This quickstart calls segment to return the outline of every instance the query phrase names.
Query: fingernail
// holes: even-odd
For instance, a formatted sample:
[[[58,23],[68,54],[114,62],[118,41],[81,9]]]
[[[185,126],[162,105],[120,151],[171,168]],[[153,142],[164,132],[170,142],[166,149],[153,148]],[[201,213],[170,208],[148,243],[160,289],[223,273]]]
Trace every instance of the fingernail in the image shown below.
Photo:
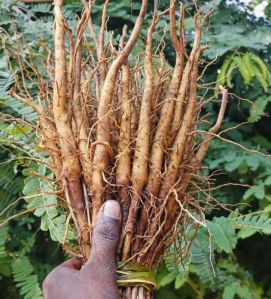
[[[114,200],[107,200],[104,205],[103,214],[109,217],[116,219],[121,219],[121,213],[120,206],[118,202]]]

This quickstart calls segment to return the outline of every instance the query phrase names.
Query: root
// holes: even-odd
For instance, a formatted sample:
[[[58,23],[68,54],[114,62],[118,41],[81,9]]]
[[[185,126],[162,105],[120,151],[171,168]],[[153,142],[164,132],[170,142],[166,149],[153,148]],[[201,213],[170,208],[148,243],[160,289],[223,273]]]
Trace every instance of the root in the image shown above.
[[[139,35],[147,8],[148,0],[143,0],[142,3],[140,12],[131,35],[124,49],[112,64],[107,74],[101,93],[97,116],[99,121],[97,125],[97,141],[110,142],[111,138],[110,133],[111,129],[110,126],[111,104],[114,92],[116,80],[117,80],[118,72],[121,67],[126,61]],[[93,204],[93,216],[92,223],[95,223],[97,214],[102,204],[104,196],[103,187],[104,186],[102,174],[107,168],[109,160],[107,153],[102,145],[97,145],[95,150],[93,162],[92,190]]]
[[[65,236],[65,248],[70,252],[67,238],[69,222],[72,220],[77,230],[80,252],[85,259],[89,256],[90,248],[91,231],[96,222],[97,214],[104,201],[109,198],[118,200],[121,204],[123,216],[123,229],[117,258],[125,262],[133,260],[154,270],[167,248],[178,236],[185,241],[186,248],[180,248],[181,255],[186,255],[190,248],[190,240],[185,233],[188,225],[197,230],[199,225],[204,225],[204,211],[210,200],[206,191],[206,180],[200,176],[200,169],[212,138],[217,137],[223,139],[218,133],[224,116],[227,100],[227,91],[221,86],[222,100],[216,124],[207,132],[203,132],[198,129],[199,122],[208,121],[208,115],[202,118],[199,110],[211,99],[206,99],[207,92],[198,98],[199,83],[202,48],[201,41],[205,22],[211,13],[203,15],[197,8],[194,18],[194,38],[192,49],[186,45],[184,18],[185,7],[174,0],[170,0],[167,10],[159,13],[158,1],[154,1],[153,17],[147,31],[146,41],[140,34],[148,4],[148,0],[142,0],[141,9],[129,38],[126,25],[118,43],[107,32],[106,25],[109,0],[104,2],[99,34],[95,33],[91,15],[95,2],[83,0],[83,10],[76,29],[76,34],[71,32],[62,14],[62,0],[55,0],[55,66],[49,68],[47,77],[44,79],[34,64],[30,52],[28,60],[31,72],[24,65],[23,57],[18,57],[22,80],[15,74],[9,61],[10,68],[15,78],[15,85],[10,91],[11,96],[34,110],[40,120],[35,128],[43,149],[51,158],[48,168],[55,173],[57,181],[64,193],[68,208],[68,215]],[[167,27],[161,31],[162,39],[157,45],[153,45],[153,35],[157,34],[158,22],[169,13],[170,25],[170,40],[175,52],[175,64],[172,68],[166,61],[164,37],[168,31]],[[121,298],[151,298],[153,292],[144,289],[142,285],[132,285],[121,290]],[[38,95],[32,98],[27,86],[28,81],[34,84],[37,77]],[[145,43],[144,51],[135,49],[136,41],[142,37]],[[41,65],[45,65],[53,59],[46,44],[40,41],[41,46],[50,54],[47,60],[43,60]],[[193,198],[199,192],[206,193],[206,202],[198,201]],[[176,8],[179,4],[180,18],[176,20]],[[199,143],[201,133],[206,133],[205,138]],[[19,53],[19,41],[15,41]],[[36,78],[31,78],[30,74],[34,73]],[[69,45],[64,43],[67,36]],[[4,51],[8,51],[4,43]],[[109,36],[108,42],[104,37]]]
[[[86,112],[82,108],[81,93],[81,89],[80,85],[81,81],[81,64],[82,46],[81,41],[78,46],[77,51],[75,55],[75,69],[74,84],[73,99],[72,106],[74,119],[76,126],[76,130],[77,142],[79,150],[80,155],[80,159],[83,169],[83,174],[84,180],[89,190],[91,187],[91,181],[92,169],[91,164],[89,160],[88,153],[88,131],[87,133],[88,123],[86,117]]]
[[[162,107],[161,114],[158,124],[151,150],[150,159],[150,171],[148,176],[148,180],[146,188],[146,192],[149,200],[146,201],[146,206],[143,207],[142,212],[142,220],[139,225],[138,230],[138,234],[139,236],[143,235],[148,218],[147,214],[153,201],[153,198],[158,196],[160,185],[163,159],[166,148],[166,140],[168,136],[169,128],[172,118],[174,105],[181,78],[183,66],[183,58],[184,44],[182,38],[179,40],[176,34],[175,5],[175,0],[170,0],[170,32],[171,40],[175,50],[176,56],[176,62],[172,78],[167,91],[164,103]],[[138,237],[135,244],[135,251],[138,251],[140,240]]]
[[[85,257],[89,257],[90,243],[86,217],[85,213],[83,192],[81,182],[81,166],[77,154],[77,148],[71,125],[71,123],[66,106],[67,100],[67,81],[66,60],[66,55],[64,39],[65,29],[64,18],[62,12],[62,0],[57,0],[55,4],[55,17],[56,21],[55,30],[55,78],[53,100],[53,111],[56,128],[59,136],[59,141],[62,157],[62,175],[63,185],[69,186],[66,191],[66,195],[70,198],[71,204],[71,208],[76,216],[79,231],[78,232],[83,254]]]
[[[205,140],[200,145],[197,152],[192,160],[190,164],[193,170],[193,174],[192,172],[187,176],[185,180],[182,184],[179,190],[178,198],[183,198],[192,179],[191,180],[192,175],[200,169],[202,162],[206,155],[212,136],[207,136]],[[228,98],[228,94],[227,90],[221,87],[222,98],[221,105],[216,123],[209,131],[209,133],[216,133],[221,126],[224,116],[227,105]],[[183,211],[185,209],[180,202],[176,200],[176,195],[168,202],[167,210],[170,215],[175,215],[180,205]],[[169,217],[165,225],[164,233],[168,233],[173,224]]]
[[[125,238],[123,252],[123,260],[127,260],[130,250],[132,238],[135,226],[136,218],[137,213],[142,190],[147,180],[147,166],[150,141],[150,130],[151,126],[150,119],[151,99],[153,87],[152,60],[152,37],[154,28],[157,23],[155,15],[147,33],[147,38],[145,56],[145,75],[146,79],[142,99],[139,120],[139,125],[136,140],[134,158],[131,177],[132,187],[133,188],[131,205],[129,211],[128,218],[125,229]]]
[[[104,46],[104,36],[106,28],[107,9],[109,4],[109,0],[106,0],[104,4],[102,15],[102,22],[100,28],[100,32],[97,50],[97,56],[99,61],[101,61],[101,64],[98,72],[99,74],[99,86],[100,90],[102,90],[104,83],[107,71],[107,66],[105,61]]]
[[[122,108],[122,112],[120,128],[119,154],[116,172],[116,183],[120,186],[118,191],[123,214],[123,223],[125,224],[127,220],[130,202],[129,191],[131,168],[130,164],[131,162],[131,152],[130,148],[131,138],[131,107],[129,87],[130,83],[130,70],[128,65],[124,65],[122,69],[122,80],[121,84],[122,88],[121,92]]]

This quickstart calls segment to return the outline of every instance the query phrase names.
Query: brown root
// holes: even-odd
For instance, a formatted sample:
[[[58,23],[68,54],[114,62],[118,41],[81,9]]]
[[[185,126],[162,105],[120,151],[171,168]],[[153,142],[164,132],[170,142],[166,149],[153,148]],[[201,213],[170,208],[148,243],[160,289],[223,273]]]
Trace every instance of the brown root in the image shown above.
[[[140,12],[131,35],[124,49],[112,64],[108,72],[101,92],[101,96],[98,109],[97,141],[110,142],[111,138],[110,133],[110,116],[112,112],[110,108],[114,92],[116,80],[117,80],[118,72],[121,67],[126,61],[139,35],[147,8],[148,0],[143,0]],[[102,173],[106,170],[109,160],[108,154],[105,148],[101,145],[97,145],[95,151],[93,162],[92,190],[93,204],[93,218],[92,222],[95,223],[98,210],[99,210],[102,204],[104,195],[103,188],[104,185]]]
[[[56,21],[55,28],[55,78],[53,100],[53,111],[56,128],[59,137],[59,141],[62,157],[62,175],[63,186],[66,186],[65,191],[67,198],[70,198],[70,207],[75,215],[79,230],[80,241],[83,254],[85,257],[89,257],[90,243],[87,220],[85,213],[85,206],[81,180],[81,167],[77,152],[77,147],[71,125],[71,123],[66,106],[67,102],[67,81],[66,58],[66,53],[64,40],[65,28],[64,18],[62,12],[62,0],[57,0],[55,4],[55,17]]]
[[[131,177],[132,189],[132,198],[125,230],[125,238],[123,250],[123,260],[127,260],[130,250],[132,238],[135,226],[136,218],[142,190],[147,180],[147,164],[149,151],[150,137],[150,130],[151,126],[150,119],[151,100],[153,85],[152,62],[152,37],[156,22],[156,15],[152,21],[147,34],[147,38],[145,56],[145,75],[146,79],[142,99],[139,120],[138,133],[137,131],[135,150]]]
[[[133,260],[154,270],[163,256],[167,247],[179,237],[185,239],[186,248],[180,248],[180,254],[185,256],[190,248],[193,236],[190,241],[185,232],[188,225],[194,228],[196,233],[199,225],[204,225],[204,210],[208,203],[201,204],[193,197],[199,192],[204,192],[206,180],[200,175],[201,166],[213,137],[224,138],[217,134],[223,120],[227,101],[227,91],[221,86],[222,101],[216,124],[207,132],[198,131],[198,126],[202,119],[200,111],[206,101],[205,94],[199,99],[198,95],[202,52],[201,39],[204,30],[204,24],[210,13],[203,15],[197,8],[194,18],[194,38],[192,49],[186,46],[184,19],[185,6],[171,0],[166,10],[159,14],[156,0],[152,21],[148,27],[144,51],[134,50],[140,35],[148,4],[148,0],[142,0],[141,8],[133,30],[128,38],[127,27],[125,26],[117,49],[112,36],[105,40],[106,33],[107,11],[109,0],[104,1],[100,31],[97,36],[92,22],[91,13],[96,1],[83,1],[83,10],[74,35],[70,30],[62,14],[62,0],[55,0],[55,49],[53,57],[45,43],[40,41],[42,48],[48,52],[48,60],[41,63],[48,69],[48,77],[42,78],[29,53],[29,64],[37,79],[38,97],[32,97],[27,87],[27,81],[35,82],[28,69],[24,67],[23,59],[18,57],[22,80],[20,81],[9,63],[15,82],[9,94],[14,98],[33,109],[40,119],[35,128],[43,149],[51,158],[48,169],[52,169],[65,197],[69,213],[65,235],[64,249],[73,253],[77,250],[68,250],[67,238],[70,221],[77,228],[80,251],[85,259],[89,256],[90,248],[91,230],[95,224],[98,211],[105,200],[114,198],[120,202],[123,214],[123,228],[118,255],[118,259],[125,262]],[[157,45],[153,45],[153,36],[156,32],[158,23],[168,12],[170,20],[170,40],[175,52],[176,59],[173,67],[167,64],[164,52],[165,47],[163,38]],[[141,284],[121,289],[121,298],[152,298],[152,291],[145,290]],[[176,9],[179,4],[180,18],[176,20]],[[199,143],[201,133],[206,133],[206,137]],[[88,42],[90,38],[94,42],[95,48]],[[19,42],[15,41],[17,49],[19,53]],[[69,45],[63,43],[67,36]],[[88,27],[90,35],[84,33]],[[168,31],[164,28],[163,37]],[[4,51],[8,51],[4,43]],[[51,65],[54,57],[55,63]]]

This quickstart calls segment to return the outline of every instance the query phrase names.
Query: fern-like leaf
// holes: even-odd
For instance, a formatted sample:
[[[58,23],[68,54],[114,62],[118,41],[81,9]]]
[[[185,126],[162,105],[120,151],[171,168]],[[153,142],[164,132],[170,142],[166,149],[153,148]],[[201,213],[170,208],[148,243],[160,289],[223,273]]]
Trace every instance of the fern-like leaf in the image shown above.
[[[5,247],[8,237],[8,226],[5,226],[0,228],[0,279],[2,275],[3,276],[10,276],[10,266],[9,268],[10,262],[10,258],[7,251],[6,250],[6,245]]]
[[[0,165],[0,199],[1,197],[0,204],[0,211],[2,211],[6,208],[13,202],[14,202],[17,196],[22,188],[23,184],[23,180],[17,174],[15,170],[16,168],[16,164],[15,162],[12,162],[8,163],[4,163]],[[1,220],[8,215],[12,213],[16,205],[12,205],[4,214],[5,215],[0,216],[0,220]]]
[[[234,214],[231,214],[229,218],[229,219],[232,223],[235,229],[239,230],[238,235],[238,237],[244,239],[249,237],[256,233],[271,234],[271,218],[266,217],[262,215],[256,215],[250,214],[242,216],[236,217],[234,217]]]
[[[190,255],[183,260],[180,259],[179,252],[177,249],[175,244],[172,244],[169,249],[165,257],[165,264],[168,271],[173,274],[180,279],[182,279],[186,277],[188,273],[189,268],[191,261]]]
[[[265,80],[268,84],[268,80],[270,85],[270,83],[269,79],[270,75],[269,77],[270,74],[267,66],[261,58],[256,55],[252,53],[247,54],[249,55],[250,60],[252,60],[259,68],[260,69]]]
[[[34,214],[39,217],[41,217],[41,229],[45,231],[49,230],[50,234],[52,240],[57,241],[63,244],[63,239],[65,234],[66,226],[66,216],[61,214],[58,208],[57,196],[55,193],[54,186],[50,183],[50,179],[53,179],[52,174],[48,174],[46,177],[46,171],[45,167],[41,166],[38,171],[41,177],[36,177],[30,176],[25,179],[25,185],[23,191],[25,199],[28,203],[28,208],[31,209],[36,208]],[[74,238],[72,232],[68,232],[68,239]]]
[[[242,53],[236,53],[226,58],[222,65],[220,72],[217,78],[216,89],[218,89],[219,85],[225,85],[232,88],[232,74],[234,69],[238,68],[241,75],[246,85],[249,84],[254,77],[256,77],[266,93],[271,83],[271,75],[266,64],[261,58],[254,54],[249,52],[244,54]]]
[[[212,221],[207,221],[207,226],[208,228],[212,238],[216,246],[219,251],[224,251],[227,253],[231,253],[232,251],[235,247],[237,242],[237,238],[235,232],[235,230],[230,220],[224,217],[218,217],[220,218],[215,217]]]
[[[23,256],[18,258],[13,262],[11,266],[12,270],[13,278],[15,282],[20,294],[22,295],[24,299],[42,299],[42,293],[41,289],[39,285],[38,278],[36,274],[33,274],[34,270],[27,256]]]
[[[19,102],[15,99],[7,95],[6,95],[4,99],[3,98],[4,111],[7,109],[11,109],[13,110],[11,114],[13,115],[17,115],[16,114],[22,118],[30,122],[36,122],[37,120],[37,115],[35,111],[30,107],[26,105],[23,103]]]
[[[237,66],[237,64],[235,60],[232,60],[229,66],[229,69],[226,75],[226,83],[228,87],[232,87],[233,86],[232,83],[232,74],[234,70]]]
[[[215,275],[213,265],[214,261],[214,257],[212,249],[210,245],[209,238],[207,234],[206,234],[204,230],[200,230],[198,235],[197,237],[193,242],[191,248],[191,261],[194,266],[195,266],[196,270],[197,273],[203,283],[208,283],[212,285],[214,284]]]
[[[253,64],[252,66],[254,75],[260,83],[265,92],[269,91],[268,90],[269,84],[266,80],[260,68],[259,68],[255,65]]]
[[[220,85],[224,85],[226,81],[227,74],[230,64],[232,61],[231,57],[228,58],[224,60],[226,61],[224,61],[220,70],[220,72],[217,78],[216,89],[217,91]]]
[[[236,283],[236,281],[231,284],[232,285],[227,285],[224,290],[223,292],[222,299],[234,299],[236,298],[236,294],[240,299],[252,299],[252,297],[250,289],[245,284],[241,284],[241,283],[237,281]]]
[[[268,103],[271,102],[271,97],[269,96],[262,96],[258,98],[257,99],[254,103],[254,104],[250,110],[250,115],[248,121],[252,123],[259,121],[264,114],[265,108],[266,108]]]
[[[239,68],[239,70],[243,78],[245,84],[249,84],[252,78],[252,72],[251,74],[250,69],[248,69],[245,63],[243,58],[239,56],[233,58],[238,66]]]
[[[0,228],[0,258],[5,257],[6,255],[5,244],[8,237],[8,227],[6,226]]]

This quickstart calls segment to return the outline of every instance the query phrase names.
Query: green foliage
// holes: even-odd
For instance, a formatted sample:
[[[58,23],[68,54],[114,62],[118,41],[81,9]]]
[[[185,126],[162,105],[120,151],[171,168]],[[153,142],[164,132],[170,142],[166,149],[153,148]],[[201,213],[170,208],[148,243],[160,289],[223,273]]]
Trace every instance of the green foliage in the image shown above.
[[[63,243],[66,229],[66,217],[63,213],[58,207],[58,204],[56,191],[52,183],[53,179],[53,173],[46,174],[46,169],[44,166],[40,166],[38,169],[39,176],[36,177],[32,175],[28,176],[25,180],[25,184],[23,189],[23,193],[28,204],[27,207],[29,209],[34,209],[34,215],[41,218],[41,224],[40,226],[41,230],[50,232],[51,239],[58,242]],[[70,239],[73,238],[72,232],[69,232],[67,237]]]
[[[199,276],[201,281],[204,283],[210,283],[212,286],[214,283],[215,274],[214,265],[214,260],[213,249],[211,246],[209,237],[204,230],[200,230],[198,235],[196,239],[194,241],[191,248],[191,261],[194,266],[195,266],[197,275]]]
[[[222,299],[232,299],[236,298],[236,294],[240,299],[251,299],[253,298],[250,290],[248,286],[240,284],[239,282],[234,282],[230,285],[227,285],[224,290],[223,292]]]
[[[2,163],[4,164],[0,164],[0,195],[1,193],[0,210],[2,211],[11,203],[14,198],[22,188],[23,186],[22,181],[17,175],[16,167],[16,163]],[[2,219],[1,215],[0,219]]]
[[[26,120],[30,122],[36,122],[37,120],[37,116],[36,112],[34,112],[32,108],[14,99],[9,96],[6,95],[1,98],[2,102],[2,103],[0,101],[0,105],[2,104],[3,110],[7,110],[6,109],[9,111],[13,110],[12,113],[14,115],[20,115],[20,117],[22,117]]]
[[[10,258],[6,250],[5,245],[7,241],[8,237],[8,228],[9,227],[5,226],[1,228],[0,229],[0,281],[3,276],[10,276],[10,268],[9,266],[10,262]]]
[[[264,111],[266,110],[268,103],[270,103],[271,102],[271,98],[270,95],[265,95],[258,97],[254,102],[252,107],[250,110],[250,115],[248,119],[249,122],[253,123],[259,121],[263,115],[265,115]]]
[[[221,1],[216,8],[211,19],[211,25],[208,29],[208,33],[204,37],[204,43],[208,43],[209,47],[205,54],[209,59],[213,59],[218,56],[221,57],[227,53],[242,48],[259,52],[268,49],[270,42],[270,25],[260,20],[256,20],[249,8],[240,1],[230,1],[232,2]],[[204,1],[204,5],[208,1]]]
[[[260,294],[262,293],[261,289],[255,287],[249,277],[247,277],[247,272],[239,269],[237,264],[215,259],[215,252],[219,252],[232,253],[236,246],[238,238],[243,239],[250,237],[257,232],[264,234],[271,234],[271,219],[262,215],[240,215],[236,213],[231,213],[227,218],[223,216],[219,217],[214,217],[212,221],[208,220],[206,228],[202,227],[192,244],[189,256],[184,260],[178,260],[178,256],[172,256],[178,253],[176,249],[180,244],[172,245],[169,251],[165,262],[166,268],[161,268],[158,274],[158,286],[162,287],[174,282],[175,289],[183,288],[186,284],[191,284],[191,276],[196,273],[204,287],[205,291],[209,289],[212,291],[217,290],[222,290],[222,299],[235,298],[236,295],[239,299],[252,298],[261,298]],[[245,280],[235,280],[241,274]]]
[[[207,229],[200,229],[199,233],[191,248],[191,262],[195,267],[198,275],[203,283],[208,283],[214,285],[216,269],[213,254],[213,250],[220,252],[232,253],[233,250],[236,246],[237,242],[237,238],[246,238],[257,232],[268,234],[271,234],[271,219],[260,215],[253,216],[253,215],[240,216],[233,218],[232,214],[227,218],[223,217],[214,217],[212,221],[207,221]],[[236,230],[240,231],[236,235]]]
[[[247,238],[251,236],[256,233],[269,234],[271,234],[271,218],[265,216],[260,214],[258,215],[250,214],[243,216],[238,216],[236,217],[235,213],[232,213],[229,217],[229,219],[234,227],[235,229],[239,230],[238,234],[238,238],[243,238],[241,239]]]
[[[166,267],[159,267],[156,274],[157,284],[157,288],[159,289],[171,283],[171,282],[175,280],[176,276],[177,273],[172,272],[174,271],[168,271]],[[175,267],[173,267],[169,270],[171,270]],[[170,266],[171,268],[171,265]]]
[[[181,261],[177,250],[181,244],[172,245],[166,258],[166,265],[158,270],[158,284],[160,289],[156,298],[183,299],[213,298],[220,299],[268,299],[271,295],[269,283],[271,277],[249,273],[247,266],[251,257],[242,253],[243,260],[236,257],[239,251],[237,240],[245,243],[247,238],[253,238],[255,233],[270,234],[271,188],[271,165],[270,158],[242,150],[233,145],[213,139],[206,164],[210,173],[219,170],[220,174],[215,176],[215,187],[225,184],[225,187],[216,189],[210,193],[218,202],[238,206],[238,210],[226,218],[225,211],[210,212],[207,216],[207,228],[201,227],[188,256]],[[0,111],[22,119],[30,123],[1,122],[0,127],[1,158],[0,171],[0,211],[9,206],[9,208],[0,219],[15,214],[23,209],[33,209],[33,213],[29,213],[22,218],[15,219],[4,228],[0,227],[0,279],[7,298],[41,298],[39,284],[51,268],[60,262],[62,257],[43,260],[43,256],[50,255],[57,250],[51,239],[62,243],[66,225],[65,211],[57,203],[57,188],[52,182],[53,176],[44,166],[38,167],[36,163],[29,162],[33,158],[46,162],[47,157],[43,156],[36,144],[36,136],[31,130],[31,123],[35,123],[37,119],[36,113],[30,108],[10,97],[8,91],[15,81],[9,72],[5,53],[0,51]],[[250,100],[252,104],[230,97],[226,118],[223,130],[227,130],[241,122],[249,121],[249,125],[228,131],[223,136],[255,151],[270,152],[271,145],[269,133],[270,127],[263,117],[270,111],[270,58],[268,52],[270,45],[270,24],[263,20],[254,19],[249,10],[239,2],[230,4],[226,1],[216,1],[217,6],[205,35],[203,43],[208,43],[209,49],[203,53],[207,59],[213,59],[218,55],[217,63],[210,67],[203,78],[204,82],[213,82],[218,79],[218,84],[224,84],[230,88],[231,93]],[[0,25],[14,37],[13,25],[18,33],[23,33],[31,48],[45,58],[47,54],[38,43],[37,35],[52,49],[52,27],[53,17],[51,4],[26,5],[9,1],[5,1],[0,4]],[[108,11],[111,16],[107,24],[109,30],[116,29],[118,33],[126,22],[131,29],[140,4],[139,1],[121,0],[110,3]],[[64,13],[72,29],[82,5],[77,1],[67,1]],[[102,1],[97,0],[93,11],[95,28],[97,32],[101,16]],[[2,29],[1,36],[13,53],[12,64],[17,72],[16,49],[12,48],[11,40],[4,35]],[[189,16],[194,8],[188,7],[186,23],[188,34],[188,43],[193,32]],[[17,294],[13,284],[8,290],[2,282],[11,275],[21,294]],[[26,81],[36,101],[36,83]],[[169,63],[173,61],[173,51],[169,48],[165,53]],[[20,44],[25,65],[27,63],[27,48]],[[205,110],[210,113],[216,112],[216,105],[210,104]],[[266,250],[263,246],[255,249],[259,251],[259,255],[266,255]],[[23,189],[25,201],[15,201],[21,194]],[[205,7],[213,5],[213,1],[202,1]],[[142,48],[144,41],[143,37],[134,53]],[[44,250],[41,255],[41,242],[35,242],[41,236]],[[73,239],[73,234],[69,231],[68,238]],[[156,33],[155,41],[161,37]],[[142,34],[144,37],[147,22]],[[227,185],[230,181],[234,185]]]
[[[220,177],[219,183],[224,183],[224,178],[226,182],[232,182],[234,185],[225,186],[224,188],[213,193],[216,198],[224,202],[238,203],[242,200],[245,203],[251,203],[256,200],[260,209],[268,213],[270,206],[269,196],[270,192],[271,173],[270,169],[271,165],[271,161],[269,157],[262,156],[256,153],[252,153],[242,150],[236,146],[223,144],[221,141],[215,141],[212,146],[209,157],[206,161],[211,172],[215,169],[220,169],[226,172],[230,176],[227,181],[227,177]],[[242,145],[255,151],[256,151],[261,147],[262,153],[271,147],[269,141],[259,135],[254,135],[249,142],[240,140],[240,135],[230,134],[229,138],[241,142]],[[222,195],[228,199],[222,200]],[[239,209],[245,209],[244,204]]]
[[[17,287],[18,288],[21,295],[26,299],[42,299],[42,294],[38,281],[37,275],[32,273],[34,270],[27,256],[21,256],[14,261],[11,266],[12,270],[12,274]]]
[[[257,83],[261,86],[265,93],[267,93],[271,83],[271,74],[269,71],[268,66],[262,58],[255,54],[251,52],[242,53],[242,52],[235,51],[234,53],[226,57],[219,71],[216,81],[216,89],[218,90],[219,86],[222,85],[231,88],[234,86],[232,81],[235,81],[235,84],[240,84],[240,80],[237,79],[239,73],[242,79],[245,86],[250,85],[254,85]],[[250,114],[247,120],[252,123],[259,121],[262,117],[267,106],[271,99],[270,95],[263,93],[255,99],[253,99],[250,110]]]
[[[251,280],[251,275],[240,266],[237,262],[231,260],[221,259],[218,265],[217,278],[217,288],[222,290],[222,299],[235,298],[242,299],[249,298],[254,299],[258,299],[262,298],[262,294],[263,292],[261,288],[255,286],[255,285]]]
[[[271,83],[271,75],[265,62],[258,56],[250,52],[244,53],[237,52],[226,58],[223,63],[217,78],[217,89],[219,85],[232,87],[232,77],[234,70],[238,68],[241,75],[243,79],[245,84],[249,84],[255,78],[258,80],[265,92],[267,92],[269,87]]]
[[[27,208],[23,200],[17,200],[24,185],[24,181],[20,170],[21,166],[18,161],[9,157],[9,152],[1,150],[2,162],[0,165],[0,207],[1,211],[0,224],[0,292],[8,295],[5,298],[11,299],[16,298],[42,298],[39,285],[46,275],[52,268],[52,266],[55,262],[48,264],[45,258],[53,256],[53,260],[56,260],[57,265],[60,261],[55,254],[56,246],[52,249],[48,242],[48,238],[43,236],[41,240],[42,248],[38,246],[36,241],[39,240],[40,230],[39,228],[40,224],[35,220],[38,218],[30,213],[17,218],[3,226],[1,222],[9,216],[13,216]],[[9,287],[6,289],[5,281],[9,282]],[[34,266],[30,265],[30,260],[32,261]],[[13,279],[14,285],[10,284]],[[41,251],[44,246],[44,252]],[[21,294],[17,293],[17,289]]]
[[[224,217],[213,217],[215,218],[211,221],[207,221],[207,227],[216,247],[219,251],[224,251],[227,253],[232,253],[233,250],[236,246],[237,240],[234,228],[230,220]]]
[[[5,244],[8,237],[8,227],[5,226],[1,228],[0,233],[0,258],[6,256],[5,248]]]

